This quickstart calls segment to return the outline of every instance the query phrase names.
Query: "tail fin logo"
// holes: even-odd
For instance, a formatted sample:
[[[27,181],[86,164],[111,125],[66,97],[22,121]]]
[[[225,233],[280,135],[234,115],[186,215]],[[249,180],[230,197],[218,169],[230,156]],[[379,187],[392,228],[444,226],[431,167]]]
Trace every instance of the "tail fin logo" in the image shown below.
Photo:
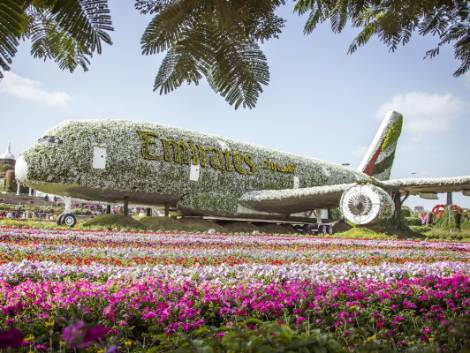
[[[391,111],[386,116],[382,123],[359,168],[363,173],[381,180],[387,180],[390,178],[391,170],[394,160],[397,143],[401,133],[403,122],[403,117],[399,112]]]

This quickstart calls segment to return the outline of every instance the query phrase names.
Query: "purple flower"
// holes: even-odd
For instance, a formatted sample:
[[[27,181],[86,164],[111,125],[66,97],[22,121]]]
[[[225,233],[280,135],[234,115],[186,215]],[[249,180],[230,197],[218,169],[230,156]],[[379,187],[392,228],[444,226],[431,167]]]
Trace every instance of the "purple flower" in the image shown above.
[[[110,331],[110,329],[109,328],[102,325],[97,325],[86,330],[86,332],[83,338],[83,340],[80,346],[84,348],[91,344],[92,342],[97,341],[101,339],[107,335]]]
[[[84,334],[85,322],[81,320],[64,328],[63,333],[62,331],[62,336],[66,344],[69,348],[74,348],[78,346],[82,340]]]
[[[117,345],[113,345],[105,352],[108,353],[119,353],[119,351]]]
[[[0,331],[0,349],[15,348],[21,347],[23,343],[23,336],[20,330],[19,330],[15,328],[11,328],[5,331]]]

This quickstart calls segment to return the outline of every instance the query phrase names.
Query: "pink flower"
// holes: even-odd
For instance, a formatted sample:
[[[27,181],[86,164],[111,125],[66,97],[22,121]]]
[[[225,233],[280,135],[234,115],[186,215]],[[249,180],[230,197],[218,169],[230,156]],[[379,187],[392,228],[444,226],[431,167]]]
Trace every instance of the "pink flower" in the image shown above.
[[[305,318],[301,316],[298,316],[296,319],[296,325],[299,326],[305,321]]]

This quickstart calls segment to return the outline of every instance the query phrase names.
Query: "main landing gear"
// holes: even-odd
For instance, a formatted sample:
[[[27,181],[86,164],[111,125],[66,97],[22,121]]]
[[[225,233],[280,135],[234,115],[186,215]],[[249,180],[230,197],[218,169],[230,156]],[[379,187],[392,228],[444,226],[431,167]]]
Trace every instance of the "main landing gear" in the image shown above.
[[[72,213],[62,213],[57,220],[57,224],[60,225],[65,225],[71,228],[75,226],[77,222],[76,216]]]
[[[71,208],[71,205],[72,201],[70,197],[64,197],[64,204],[65,208],[63,213],[58,217],[57,222],[58,225],[65,225],[71,228],[75,226],[77,222],[76,216],[72,213],[70,212]]]

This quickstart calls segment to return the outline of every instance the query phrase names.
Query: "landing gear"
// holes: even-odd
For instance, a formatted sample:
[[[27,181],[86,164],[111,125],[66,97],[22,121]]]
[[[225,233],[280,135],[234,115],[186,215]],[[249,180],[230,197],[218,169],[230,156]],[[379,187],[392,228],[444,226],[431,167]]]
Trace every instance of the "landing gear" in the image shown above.
[[[70,213],[65,213],[67,214],[61,214],[58,219],[57,222],[58,225],[65,225],[71,228],[75,226],[77,222],[76,216],[74,214]]]

